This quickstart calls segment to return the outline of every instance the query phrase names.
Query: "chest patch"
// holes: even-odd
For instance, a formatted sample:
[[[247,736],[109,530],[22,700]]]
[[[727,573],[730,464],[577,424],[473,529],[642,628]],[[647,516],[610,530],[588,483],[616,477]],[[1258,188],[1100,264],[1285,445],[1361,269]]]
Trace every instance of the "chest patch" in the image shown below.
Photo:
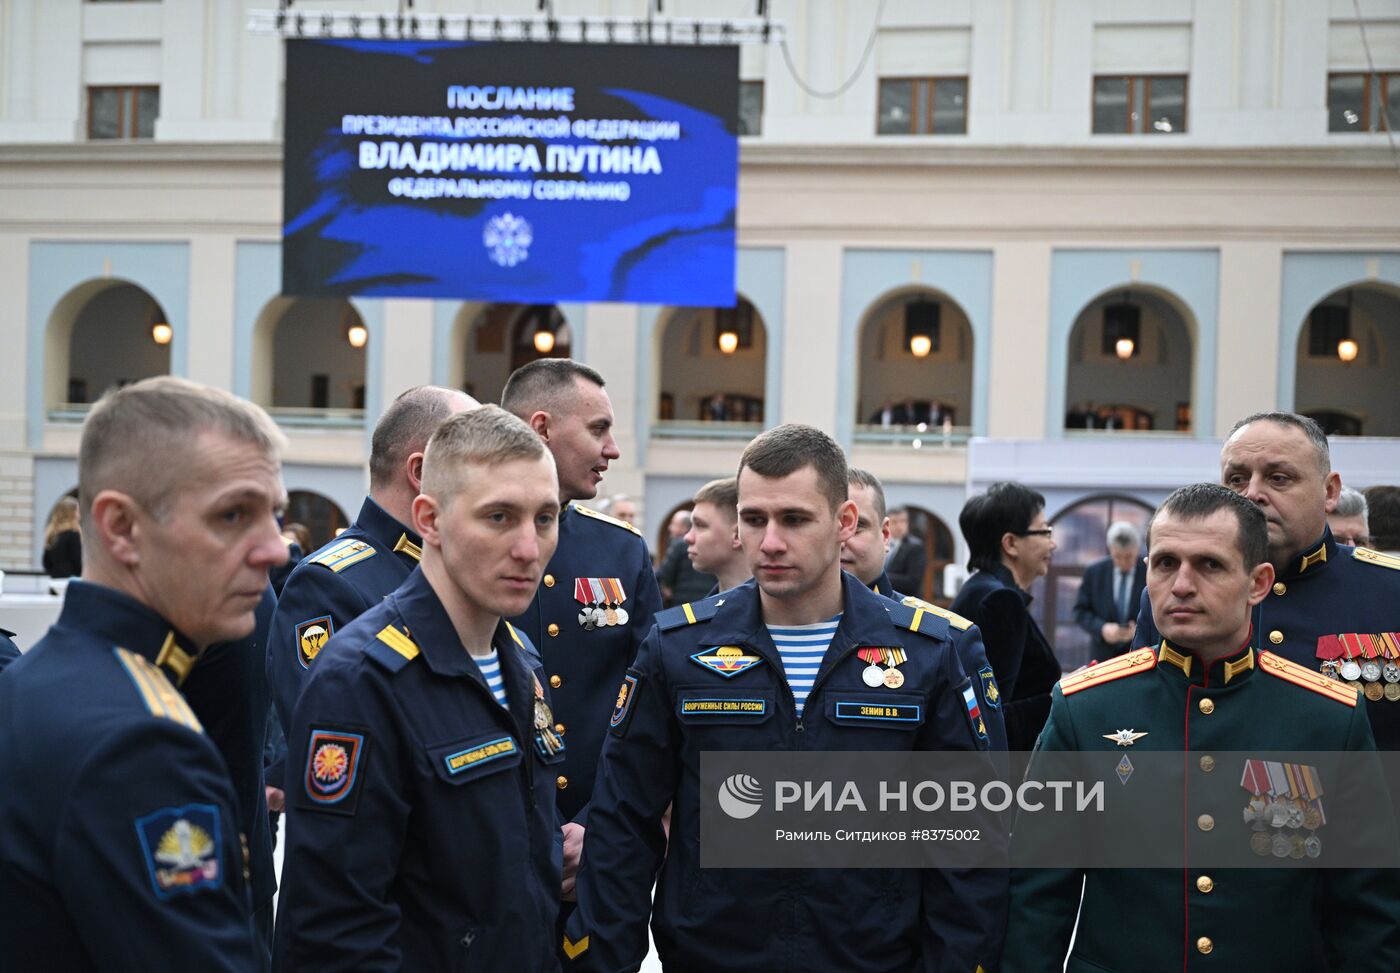
[[[728,678],[732,677],[763,662],[763,656],[747,653],[739,646],[728,645],[714,647],[692,655],[691,659],[701,666]]]

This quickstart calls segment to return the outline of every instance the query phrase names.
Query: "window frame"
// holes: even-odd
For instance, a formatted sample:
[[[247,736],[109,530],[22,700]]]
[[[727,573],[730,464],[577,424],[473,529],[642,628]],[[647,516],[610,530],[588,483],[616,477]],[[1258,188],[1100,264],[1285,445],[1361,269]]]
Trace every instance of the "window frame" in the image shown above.
[[[758,138],[763,136],[763,123],[766,106],[766,84],[764,79],[743,79],[739,80],[742,107],[742,92],[745,85],[757,86],[758,92],[758,122],[756,131],[748,133],[739,133],[742,138]],[[742,121],[742,111],[738,117]]]
[[[138,133],[140,122],[139,95],[144,91],[155,91],[158,106],[161,86],[157,84],[137,85],[86,85],[86,141],[148,141],[154,139],[154,122],[160,118],[159,106],[152,121],[152,133],[149,137]],[[117,92],[117,110],[116,127],[118,134],[112,137],[100,137],[93,134],[94,113],[93,108],[94,95],[107,92]]]
[[[912,75],[878,76],[876,85],[875,132],[876,137],[927,136],[947,137],[967,135],[970,98],[970,75]],[[886,82],[909,82],[914,85],[910,118],[910,132],[880,132],[881,115],[880,108],[882,85]],[[958,132],[939,133],[934,131],[934,109],[936,84],[940,81],[961,81],[964,86],[964,104],[962,114],[962,129]],[[917,111],[921,90],[924,98],[924,112]],[[926,127],[922,131],[915,128],[915,123],[921,119]]]
[[[1329,71],[1326,80],[1326,101],[1329,117],[1328,135],[1361,135],[1383,134],[1388,131],[1386,113],[1381,110],[1373,128],[1370,114],[1373,103],[1379,106],[1387,103],[1391,80],[1400,81],[1400,71]],[[1358,128],[1334,130],[1330,126],[1332,82],[1336,77],[1359,77],[1363,80],[1362,100],[1360,124]],[[1380,97],[1376,99],[1373,85],[1379,81]]]
[[[1157,73],[1135,74],[1112,73],[1092,75],[1090,90],[1090,109],[1091,135],[1143,135],[1188,134],[1190,130],[1190,98],[1189,93],[1190,77],[1188,73]],[[1124,79],[1128,84],[1127,96],[1126,129],[1122,131],[1096,131],[1093,127],[1097,107],[1096,92],[1099,80]],[[1152,81],[1164,79],[1182,81],[1182,129],[1166,133],[1151,129],[1148,122],[1152,115]],[[1134,131],[1133,126],[1133,108],[1136,97],[1136,86],[1140,82],[1143,86],[1141,129]]]

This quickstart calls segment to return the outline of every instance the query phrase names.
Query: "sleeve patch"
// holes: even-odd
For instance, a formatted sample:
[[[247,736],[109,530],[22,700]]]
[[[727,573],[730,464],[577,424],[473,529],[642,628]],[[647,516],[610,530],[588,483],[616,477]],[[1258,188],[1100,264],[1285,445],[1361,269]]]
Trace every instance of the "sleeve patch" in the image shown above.
[[[962,695],[968,714],[970,725],[976,737],[984,743],[988,741],[988,735],[986,727],[974,689],[969,681],[962,689]]]
[[[368,739],[363,733],[340,727],[313,727],[308,748],[303,779],[304,806],[351,815],[355,813],[359,792],[359,773],[366,757]]]
[[[295,637],[297,659],[302,669],[309,669],[311,664],[334,632],[333,618],[327,614],[308,619],[297,624],[295,628]]]
[[[625,734],[627,725],[630,719],[634,698],[641,679],[640,673],[635,670],[630,670],[625,676],[618,693],[614,710],[610,719],[611,732],[619,736]]]
[[[182,806],[162,808],[134,821],[156,898],[166,902],[177,895],[216,890],[222,886],[224,877],[221,861],[221,820],[219,807],[208,804],[191,804]]]
[[[992,667],[987,664],[978,669],[978,673],[982,686],[982,696],[989,709],[1001,709],[1002,698],[997,685]]]

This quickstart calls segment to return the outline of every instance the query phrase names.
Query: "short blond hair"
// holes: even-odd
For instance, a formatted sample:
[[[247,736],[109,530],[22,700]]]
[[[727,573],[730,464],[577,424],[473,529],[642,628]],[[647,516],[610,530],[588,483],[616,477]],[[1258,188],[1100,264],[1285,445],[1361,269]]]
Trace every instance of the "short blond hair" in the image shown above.
[[[496,405],[483,405],[476,409],[451,416],[439,426],[428,441],[423,460],[421,492],[445,504],[463,488],[468,466],[493,466],[517,460],[530,460],[551,456],[544,442],[522,419]]]
[[[709,481],[694,494],[693,502],[697,504],[704,502],[712,504],[723,518],[730,524],[737,523],[738,515],[737,509],[738,497],[737,478],[732,476]]]
[[[90,519],[93,500],[102,490],[113,489],[129,495],[155,518],[162,519],[192,473],[189,462],[192,443],[202,432],[218,432],[247,443],[279,463],[287,439],[263,409],[224,390],[170,376],[158,376],[107,393],[93,406],[82,428],[79,451],[79,506],[84,523]]]

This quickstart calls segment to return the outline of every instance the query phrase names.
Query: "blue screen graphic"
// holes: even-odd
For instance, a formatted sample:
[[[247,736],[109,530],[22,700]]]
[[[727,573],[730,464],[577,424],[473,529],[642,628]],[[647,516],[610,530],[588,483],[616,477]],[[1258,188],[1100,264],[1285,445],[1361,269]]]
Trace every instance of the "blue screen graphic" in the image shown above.
[[[293,296],[408,296],[538,304],[603,301],[699,306],[734,305],[738,60],[735,47],[330,40],[288,41],[282,293]]]

